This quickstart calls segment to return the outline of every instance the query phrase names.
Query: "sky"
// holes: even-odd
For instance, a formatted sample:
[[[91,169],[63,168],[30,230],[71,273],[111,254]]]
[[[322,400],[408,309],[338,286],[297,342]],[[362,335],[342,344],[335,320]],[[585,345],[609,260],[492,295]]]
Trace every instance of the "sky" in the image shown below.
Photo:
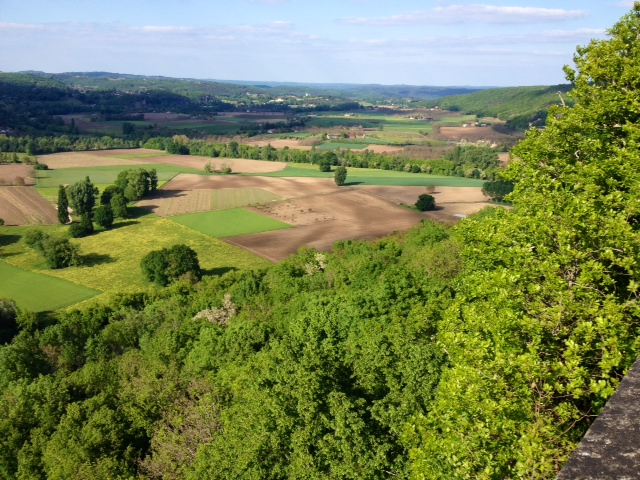
[[[562,66],[571,64],[577,46],[606,37],[606,31],[631,9],[633,0],[217,0],[0,0],[0,71],[11,72],[34,70],[56,73],[72,71],[100,71],[185,78],[316,83],[399,84],[441,86],[500,86],[551,85],[565,82]]]

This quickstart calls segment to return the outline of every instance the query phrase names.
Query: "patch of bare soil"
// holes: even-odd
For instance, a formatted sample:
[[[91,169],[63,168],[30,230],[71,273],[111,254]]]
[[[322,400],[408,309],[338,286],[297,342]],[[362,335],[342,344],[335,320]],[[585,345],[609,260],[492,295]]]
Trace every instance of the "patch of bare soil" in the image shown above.
[[[286,178],[250,176],[243,177],[230,175],[222,176],[204,176],[193,174],[179,174],[161,188],[164,190],[181,190],[235,188],[261,188],[286,199],[335,191],[339,189],[331,178],[322,178],[284,177]]]
[[[430,191],[428,187],[421,186],[409,187],[383,186],[370,186],[364,185],[356,187],[398,203],[403,203],[407,205],[414,205],[420,195],[425,193],[434,196],[437,205],[441,205],[449,203],[471,203],[486,202],[487,198],[483,195],[480,187],[458,187],[436,186],[434,191]]]
[[[107,166],[130,165],[132,166],[145,164],[144,159],[124,159],[111,156],[116,150],[111,150],[107,151],[83,152],[64,152],[40,156],[38,157],[38,161],[47,165],[51,169]],[[145,153],[136,151],[125,150],[126,154]],[[158,152],[153,150],[149,150],[149,152]]]
[[[271,204],[254,210],[297,226],[296,228],[228,238],[224,240],[273,261],[280,261],[303,246],[312,246],[320,250],[328,250],[337,240],[356,239],[372,239],[381,237],[394,231],[407,229],[419,223],[425,215],[399,206],[392,202],[362,190],[354,188],[342,188],[339,192],[301,197],[288,201]]]
[[[509,159],[509,154],[508,152],[505,152],[498,154],[498,158],[502,166],[504,167],[509,164],[510,158]]]
[[[0,217],[4,220],[6,225],[39,225],[54,224],[58,222],[56,209],[37,193],[35,187],[30,186],[28,187],[0,187]]]
[[[492,142],[499,142],[504,141],[508,143],[514,143],[514,136],[499,132],[490,126],[485,127],[440,127],[440,132],[439,137],[445,140],[456,141],[460,141],[464,140],[470,142],[476,142],[482,140]]]
[[[271,140],[263,140],[248,142],[251,146],[262,147],[266,146],[270,144],[273,148],[281,149],[287,147],[292,149],[305,150],[311,150],[312,146],[308,145],[304,145],[301,140],[295,139],[275,139]]]
[[[34,170],[32,166],[20,164],[2,164],[0,167],[0,186],[29,186],[35,184],[34,174]]]
[[[233,173],[264,173],[280,171],[286,167],[286,163],[247,159],[215,158],[195,156],[179,155],[168,155],[166,156],[151,157],[142,159],[145,163],[174,165],[203,171],[206,164],[210,161],[214,170],[219,169],[223,163],[227,165],[231,168]]]
[[[404,147],[387,145],[371,144],[365,148],[375,153],[382,154],[386,153],[389,154],[393,154],[398,153],[403,151]]]
[[[160,216],[171,216],[211,210],[212,196],[212,189],[205,190],[201,189],[189,190],[161,190],[157,191],[153,198],[144,199],[136,203],[136,206],[145,208]]]

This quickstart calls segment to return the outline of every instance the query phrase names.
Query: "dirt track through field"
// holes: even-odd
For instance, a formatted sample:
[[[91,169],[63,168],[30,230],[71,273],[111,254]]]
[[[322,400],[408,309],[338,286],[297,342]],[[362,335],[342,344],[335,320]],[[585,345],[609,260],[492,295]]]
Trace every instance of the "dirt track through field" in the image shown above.
[[[38,193],[34,187],[30,186],[28,187],[0,187],[0,217],[5,221],[5,225],[39,225],[54,224],[58,222],[56,209],[52,206],[42,197]]]

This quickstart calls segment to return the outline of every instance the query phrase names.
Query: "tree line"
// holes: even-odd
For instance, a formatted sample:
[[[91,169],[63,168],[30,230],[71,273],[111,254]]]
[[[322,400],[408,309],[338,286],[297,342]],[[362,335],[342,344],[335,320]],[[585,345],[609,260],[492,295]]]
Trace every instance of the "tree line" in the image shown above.
[[[488,147],[470,146],[457,146],[441,160],[421,160],[401,155],[377,154],[370,150],[359,152],[347,150],[320,152],[313,148],[309,151],[288,148],[276,149],[269,144],[261,147],[238,143],[234,141],[223,143],[191,139],[183,135],[171,137],[153,137],[143,144],[144,148],[163,150],[175,154],[203,156],[207,157],[238,158],[298,163],[323,164],[331,166],[340,165],[354,167],[401,171],[493,180],[498,179],[502,170],[496,151]]]

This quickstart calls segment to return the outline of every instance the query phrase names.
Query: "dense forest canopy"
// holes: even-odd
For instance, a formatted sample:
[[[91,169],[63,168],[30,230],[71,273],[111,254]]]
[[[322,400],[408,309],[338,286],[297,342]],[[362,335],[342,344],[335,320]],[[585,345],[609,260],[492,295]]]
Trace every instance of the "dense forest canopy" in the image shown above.
[[[504,178],[516,185],[509,197],[514,209],[488,208],[450,229],[430,222],[376,241],[339,241],[329,254],[305,249],[267,270],[235,272],[138,294],[117,295],[108,302],[42,316],[19,310],[2,300],[3,344],[0,348],[0,478],[253,478],[373,478],[454,479],[553,478],[640,352],[638,288],[640,284],[640,150],[640,74],[640,2],[610,30],[608,38],[577,49],[574,68],[565,68],[573,102],[551,107],[545,130],[531,130],[515,151]]]

